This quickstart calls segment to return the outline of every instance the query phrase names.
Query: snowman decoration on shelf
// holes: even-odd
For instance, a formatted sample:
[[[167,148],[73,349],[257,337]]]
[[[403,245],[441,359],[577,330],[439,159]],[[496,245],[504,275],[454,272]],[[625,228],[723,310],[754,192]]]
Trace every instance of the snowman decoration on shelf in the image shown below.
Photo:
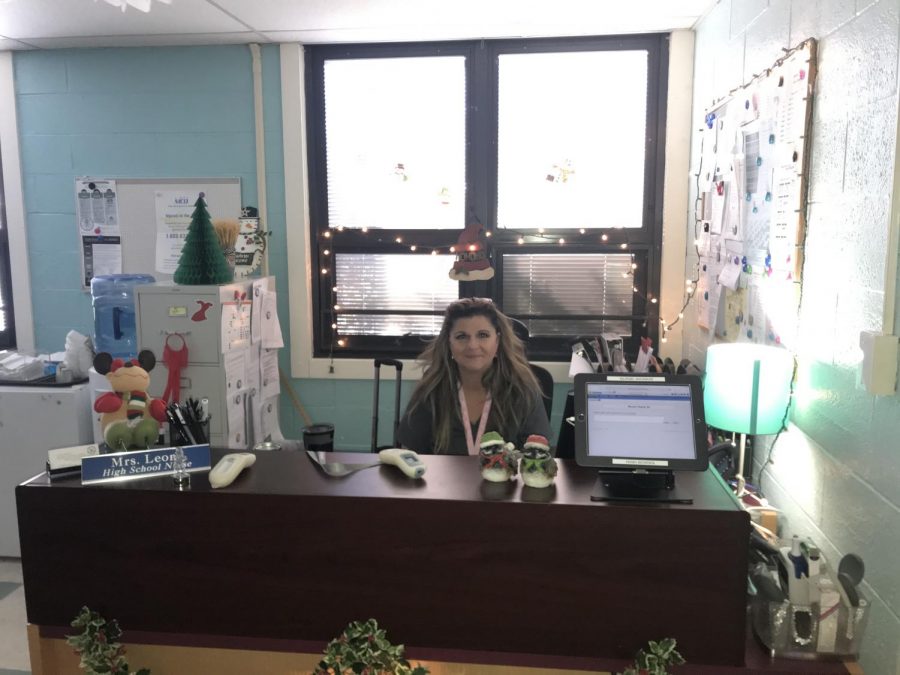
[[[259,268],[265,251],[269,232],[260,231],[260,220],[257,207],[246,206],[241,208],[241,216],[239,220],[239,230],[235,248],[235,259],[234,276],[235,280],[246,279]]]

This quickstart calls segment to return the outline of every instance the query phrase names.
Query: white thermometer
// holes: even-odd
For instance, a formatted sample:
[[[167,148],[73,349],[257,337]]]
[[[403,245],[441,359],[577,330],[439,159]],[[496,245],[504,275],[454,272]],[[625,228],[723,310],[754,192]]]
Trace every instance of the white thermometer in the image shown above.
[[[231,484],[241,472],[245,468],[251,466],[256,460],[256,456],[252,453],[245,452],[241,453],[231,453],[224,455],[211,470],[209,474],[209,481],[212,488],[220,488],[225,487]]]
[[[397,467],[410,478],[418,479],[424,475],[426,467],[415,451],[397,448],[391,448],[379,451],[379,461],[384,464],[390,464]]]

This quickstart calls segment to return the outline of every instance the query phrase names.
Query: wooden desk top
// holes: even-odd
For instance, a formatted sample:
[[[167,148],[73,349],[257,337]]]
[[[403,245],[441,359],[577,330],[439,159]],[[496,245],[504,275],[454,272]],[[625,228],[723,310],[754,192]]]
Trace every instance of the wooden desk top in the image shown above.
[[[676,472],[676,485],[694,499],[694,504],[631,504],[590,501],[590,495],[597,477],[597,470],[577,466],[573,460],[559,460],[559,473],[553,486],[543,489],[526,487],[520,479],[503,484],[480,480],[478,457],[421,455],[427,469],[423,480],[410,480],[395,467],[382,466],[364,470],[342,478],[329,477],[302,452],[256,452],[257,461],[226,488],[215,491],[210,487],[206,471],[192,474],[190,493],[207,492],[264,495],[437,500],[460,502],[519,502],[602,508],[729,511],[739,511],[739,503],[715,471],[697,472]],[[78,477],[51,481],[46,474],[41,474],[22,484],[26,488],[97,490],[155,491],[178,492],[170,476],[161,476],[118,482],[82,486]],[[349,463],[368,463],[377,461],[374,455],[366,453],[327,452],[328,460]],[[213,449],[213,465],[226,451]]]

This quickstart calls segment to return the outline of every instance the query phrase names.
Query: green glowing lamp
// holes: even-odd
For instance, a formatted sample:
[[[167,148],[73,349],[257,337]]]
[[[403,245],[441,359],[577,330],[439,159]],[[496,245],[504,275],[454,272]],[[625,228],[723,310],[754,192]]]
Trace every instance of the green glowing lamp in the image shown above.
[[[787,349],[753,344],[722,343],[710,346],[707,350],[704,390],[704,410],[707,424],[720,429],[740,434],[739,456],[736,476],[738,497],[745,493],[744,468],[746,435],[773,434],[781,431],[790,397],[790,388],[793,375],[793,356]]]

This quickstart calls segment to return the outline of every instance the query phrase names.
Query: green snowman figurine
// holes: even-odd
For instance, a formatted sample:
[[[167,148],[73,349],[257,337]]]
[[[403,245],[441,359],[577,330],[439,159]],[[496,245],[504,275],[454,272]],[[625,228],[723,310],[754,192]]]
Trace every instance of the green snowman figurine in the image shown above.
[[[539,435],[530,435],[526,440],[522,453],[521,472],[524,483],[528,486],[538,488],[546,488],[553,484],[558,468],[556,461],[551,454],[548,440],[544,437]]]
[[[496,432],[489,432],[483,435],[480,445],[479,457],[480,457],[481,474],[484,479],[493,482],[502,482],[513,480],[517,474],[520,453],[516,450],[514,444],[505,442],[501,435]]]

